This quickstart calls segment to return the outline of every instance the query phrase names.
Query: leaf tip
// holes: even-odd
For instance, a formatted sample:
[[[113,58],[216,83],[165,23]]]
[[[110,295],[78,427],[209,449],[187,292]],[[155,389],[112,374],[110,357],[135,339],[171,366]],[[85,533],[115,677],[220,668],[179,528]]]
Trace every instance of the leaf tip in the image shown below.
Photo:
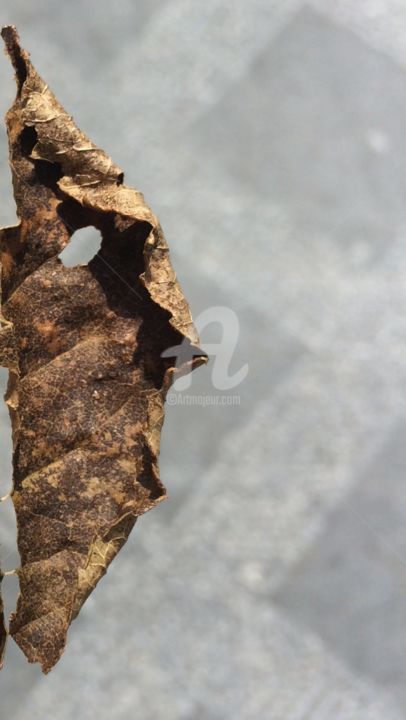
[[[17,29],[14,25],[7,25],[2,27],[1,31],[1,35],[5,43],[6,51],[10,58],[15,69],[18,92],[20,93],[27,76],[28,68],[27,70],[28,53],[22,49]]]

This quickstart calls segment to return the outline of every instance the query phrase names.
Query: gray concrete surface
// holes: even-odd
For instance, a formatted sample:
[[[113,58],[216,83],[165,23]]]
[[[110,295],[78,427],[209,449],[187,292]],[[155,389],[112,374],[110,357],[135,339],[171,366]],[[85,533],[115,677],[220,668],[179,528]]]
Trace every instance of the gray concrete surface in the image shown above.
[[[130,540],[71,628],[67,651],[54,671],[44,679],[11,642],[1,680],[1,717],[121,720],[400,720],[406,716],[406,491],[405,487],[406,377],[406,8],[400,0],[250,0],[190,2],[179,0],[32,2],[2,0],[1,23],[15,22],[38,68],[79,125],[125,169],[127,182],[141,189],[161,220],[172,249],[173,261],[195,315],[212,306],[224,305],[236,311],[242,327],[232,369],[249,362],[249,376],[236,390],[240,405],[216,407],[168,407],[160,470],[171,499],[140,520]],[[0,224],[15,222],[4,127],[0,129]],[[14,517],[8,502],[0,507],[1,559],[7,569],[17,564]],[[10,484],[10,446],[8,424],[4,407],[1,416],[1,493]],[[6,58],[0,61],[0,112],[6,111],[15,92]],[[196,372],[188,395],[216,395],[210,368]],[[15,579],[6,578],[7,607],[12,606],[17,589]],[[215,341],[208,328],[202,342]]]

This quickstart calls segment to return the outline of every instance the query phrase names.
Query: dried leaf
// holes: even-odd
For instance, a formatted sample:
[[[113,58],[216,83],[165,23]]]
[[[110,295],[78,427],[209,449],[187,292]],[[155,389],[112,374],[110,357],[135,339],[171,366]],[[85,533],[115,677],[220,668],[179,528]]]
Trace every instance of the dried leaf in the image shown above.
[[[6,397],[12,420],[14,452],[14,488],[12,494],[18,525],[18,545],[21,557],[20,592],[16,611],[10,618],[10,633],[31,662],[40,662],[44,673],[53,668],[64,648],[69,624],[128,537],[137,517],[165,498],[165,490],[159,479],[157,461],[165,395],[176,373],[184,373],[205,362],[187,304],[170,263],[167,246],[161,228],[139,192],[123,185],[123,172],[78,129],[32,66],[13,26],[1,30],[16,73],[17,97],[6,117],[14,192],[20,224],[0,231],[2,303],[1,309],[0,362],[9,368],[9,385]],[[101,230],[102,248],[88,265],[66,268],[58,257],[76,229],[90,225]],[[175,370],[175,358],[161,358],[163,351],[183,342],[183,366]]]

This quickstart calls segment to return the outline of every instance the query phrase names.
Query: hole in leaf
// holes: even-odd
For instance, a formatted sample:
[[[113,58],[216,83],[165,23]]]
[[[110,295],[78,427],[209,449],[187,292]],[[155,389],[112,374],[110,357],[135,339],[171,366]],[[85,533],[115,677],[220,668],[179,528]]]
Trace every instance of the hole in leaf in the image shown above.
[[[8,628],[9,624],[10,615],[15,612],[17,606],[17,602],[20,592],[20,586],[18,576],[14,574],[9,576],[4,577],[1,585],[4,610],[4,619],[6,628]],[[18,568],[21,562],[17,562],[12,568]]]
[[[38,134],[33,126],[25,126],[21,133],[20,137],[20,141],[21,151],[24,156],[29,157],[33,149],[37,142],[38,138]]]
[[[4,496],[10,491],[12,480],[12,443],[11,422],[7,405],[4,400],[7,388],[8,380],[8,370],[4,368],[0,368],[0,453],[1,461],[0,484],[0,497]],[[0,508],[2,507],[0,502]]]
[[[0,493],[1,497],[8,495],[12,488],[12,444],[11,421],[6,403],[3,399],[6,392],[8,381],[8,371],[0,367],[0,455],[2,459],[0,478]],[[11,498],[7,497],[0,504],[0,566],[2,571],[10,571],[20,566],[20,558],[17,546],[17,529],[15,512]],[[2,593],[4,604],[6,621],[10,612],[15,609],[19,588],[18,578],[13,576],[3,578],[2,587]]]
[[[78,265],[88,264],[100,250],[102,238],[100,232],[93,226],[87,226],[76,231],[72,236],[69,243],[59,255],[60,259],[66,267],[74,267]]]

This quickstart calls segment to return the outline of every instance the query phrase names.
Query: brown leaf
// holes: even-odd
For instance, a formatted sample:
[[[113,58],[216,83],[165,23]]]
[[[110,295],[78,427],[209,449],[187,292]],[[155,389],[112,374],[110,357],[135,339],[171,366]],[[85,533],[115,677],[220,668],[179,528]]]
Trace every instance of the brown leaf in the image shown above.
[[[44,672],[49,671],[63,653],[69,624],[128,537],[137,517],[165,498],[165,490],[159,479],[157,463],[165,395],[176,373],[184,373],[205,362],[187,304],[170,263],[167,245],[159,224],[139,192],[124,185],[122,171],[78,129],[32,66],[13,26],[7,26],[1,31],[16,72],[17,97],[6,117],[14,192],[20,224],[0,231],[2,302],[1,313],[0,362],[9,368],[9,385],[6,397],[12,420],[14,452],[14,487],[12,495],[18,521],[18,544],[21,557],[19,600],[10,622],[10,632],[31,662],[40,662]],[[58,257],[76,229],[89,225],[99,228],[102,238],[101,251],[86,265],[66,268]],[[162,351],[183,343],[183,366],[175,369],[175,358],[161,358]]]

